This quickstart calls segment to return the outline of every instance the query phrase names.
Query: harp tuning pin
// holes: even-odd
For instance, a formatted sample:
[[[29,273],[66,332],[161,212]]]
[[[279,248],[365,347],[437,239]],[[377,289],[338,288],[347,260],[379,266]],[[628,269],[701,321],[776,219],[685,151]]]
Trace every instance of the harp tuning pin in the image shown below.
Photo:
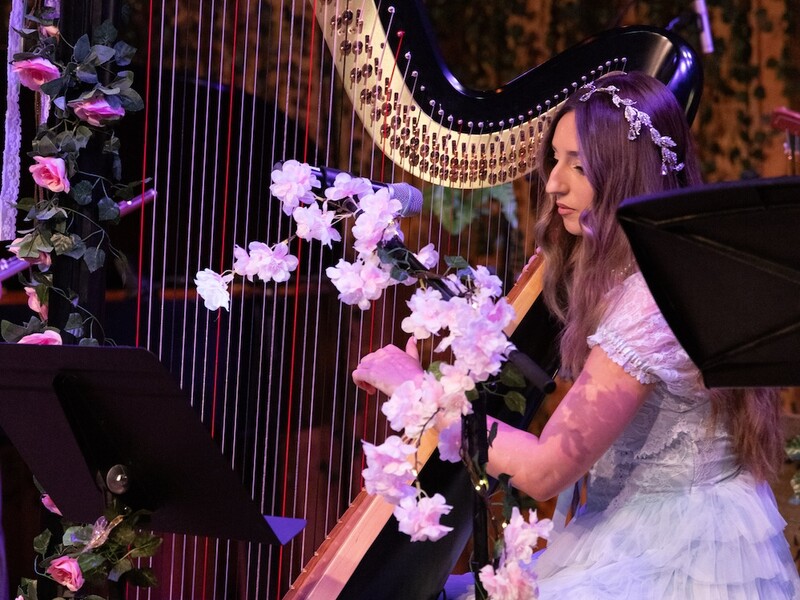
[[[539,103],[536,107],[537,112],[541,112],[542,111],[542,107]]]
[[[418,71],[415,70],[411,72],[411,77],[416,78],[418,77]]]
[[[430,100],[429,103],[430,106],[433,107],[434,107],[436,103],[435,100]]]
[[[452,123],[454,121],[454,117],[451,115],[450,114],[447,118],[448,122]]]
[[[498,122],[498,126],[502,128],[504,127],[505,123],[503,120],[501,120]]]
[[[395,12],[395,8],[394,6],[390,6],[387,8],[387,12],[391,13],[389,14],[394,14]]]
[[[468,120],[467,125],[470,129],[472,129],[474,125],[473,121],[469,121]]]
[[[611,61],[606,61],[605,66],[608,68],[610,68],[611,64]]]
[[[410,60],[411,58],[411,52],[407,52],[404,56],[406,60]]]
[[[426,86],[425,85],[421,85],[420,87],[420,91],[423,92],[426,90]]]
[[[479,121],[478,123],[478,127],[482,129],[484,127],[484,123],[483,121]]]
[[[562,93],[565,97],[567,95],[569,91],[568,88],[564,88],[562,89]]]

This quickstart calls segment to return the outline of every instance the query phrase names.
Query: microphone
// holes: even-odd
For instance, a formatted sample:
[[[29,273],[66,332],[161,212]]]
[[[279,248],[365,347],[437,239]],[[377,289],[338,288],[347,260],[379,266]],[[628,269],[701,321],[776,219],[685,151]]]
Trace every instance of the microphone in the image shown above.
[[[694,0],[693,4],[693,8],[696,14],[698,15],[700,23],[700,38],[702,49],[705,54],[710,54],[714,52],[713,36],[711,31],[708,13],[705,0]]]
[[[401,204],[400,216],[404,217],[419,214],[423,206],[423,199],[422,192],[412,185],[405,183],[390,183],[379,182],[367,179],[372,186],[374,192],[383,189],[387,189],[391,198],[398,200]],[[315,167],[311,166],[311,171],[322,182],[323,190],[333,186],[337,174],[345,172],[329,167]]]

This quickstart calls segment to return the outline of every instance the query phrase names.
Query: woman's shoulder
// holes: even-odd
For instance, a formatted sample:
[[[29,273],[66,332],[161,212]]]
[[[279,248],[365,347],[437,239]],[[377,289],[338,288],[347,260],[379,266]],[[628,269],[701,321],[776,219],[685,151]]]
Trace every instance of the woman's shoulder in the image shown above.
[[[607,308],[596,331],[587,339],[590,346],[600,345],[610,358],[643,383],[652,383],[663,381],[674,393],[684,396],[693,396],[702,389],[700,373],[678,341],[660,311],[641,273],[637,272],[631,275],[609,292]]]

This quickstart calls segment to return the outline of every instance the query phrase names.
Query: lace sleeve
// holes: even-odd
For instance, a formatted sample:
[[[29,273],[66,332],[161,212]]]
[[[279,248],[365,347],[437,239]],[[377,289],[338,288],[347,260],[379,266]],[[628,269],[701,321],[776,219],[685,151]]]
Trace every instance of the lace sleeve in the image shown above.
[[[587,339],[590,347],[599,345],[611,359],[639,381],[645,384],[663,382],[670,392],[678,396],[689,397],[702,393],[703,387],[699,371],[678,342],[657,306],[641,274],[637,272],[610,293],[614,296],[596,332]]]

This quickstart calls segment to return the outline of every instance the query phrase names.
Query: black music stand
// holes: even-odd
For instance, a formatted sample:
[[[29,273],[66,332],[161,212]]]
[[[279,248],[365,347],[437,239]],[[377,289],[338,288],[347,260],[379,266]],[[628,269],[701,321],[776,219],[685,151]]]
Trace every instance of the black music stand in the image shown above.
[[[303,519],[263,516],[188,403],[184,393],[153,354],[141,348],[110,347],[47,346],[0,344],[0,426],[66,518],[78,522],[92,523],[102,515],[111,492],[130,508],[152,510],[147,527],[159,532],[171,532],[268,544],[286,544],[306,525]],[[121,465],[123,473],[106,486],[107,473],[119,473]]]
[[[798,386],[800,380],[800,177],[781,177],[710,185],[624,200],[616,215],[629,239],[644,277],[659,307],[678,340],[701,371],[708,387]]]

